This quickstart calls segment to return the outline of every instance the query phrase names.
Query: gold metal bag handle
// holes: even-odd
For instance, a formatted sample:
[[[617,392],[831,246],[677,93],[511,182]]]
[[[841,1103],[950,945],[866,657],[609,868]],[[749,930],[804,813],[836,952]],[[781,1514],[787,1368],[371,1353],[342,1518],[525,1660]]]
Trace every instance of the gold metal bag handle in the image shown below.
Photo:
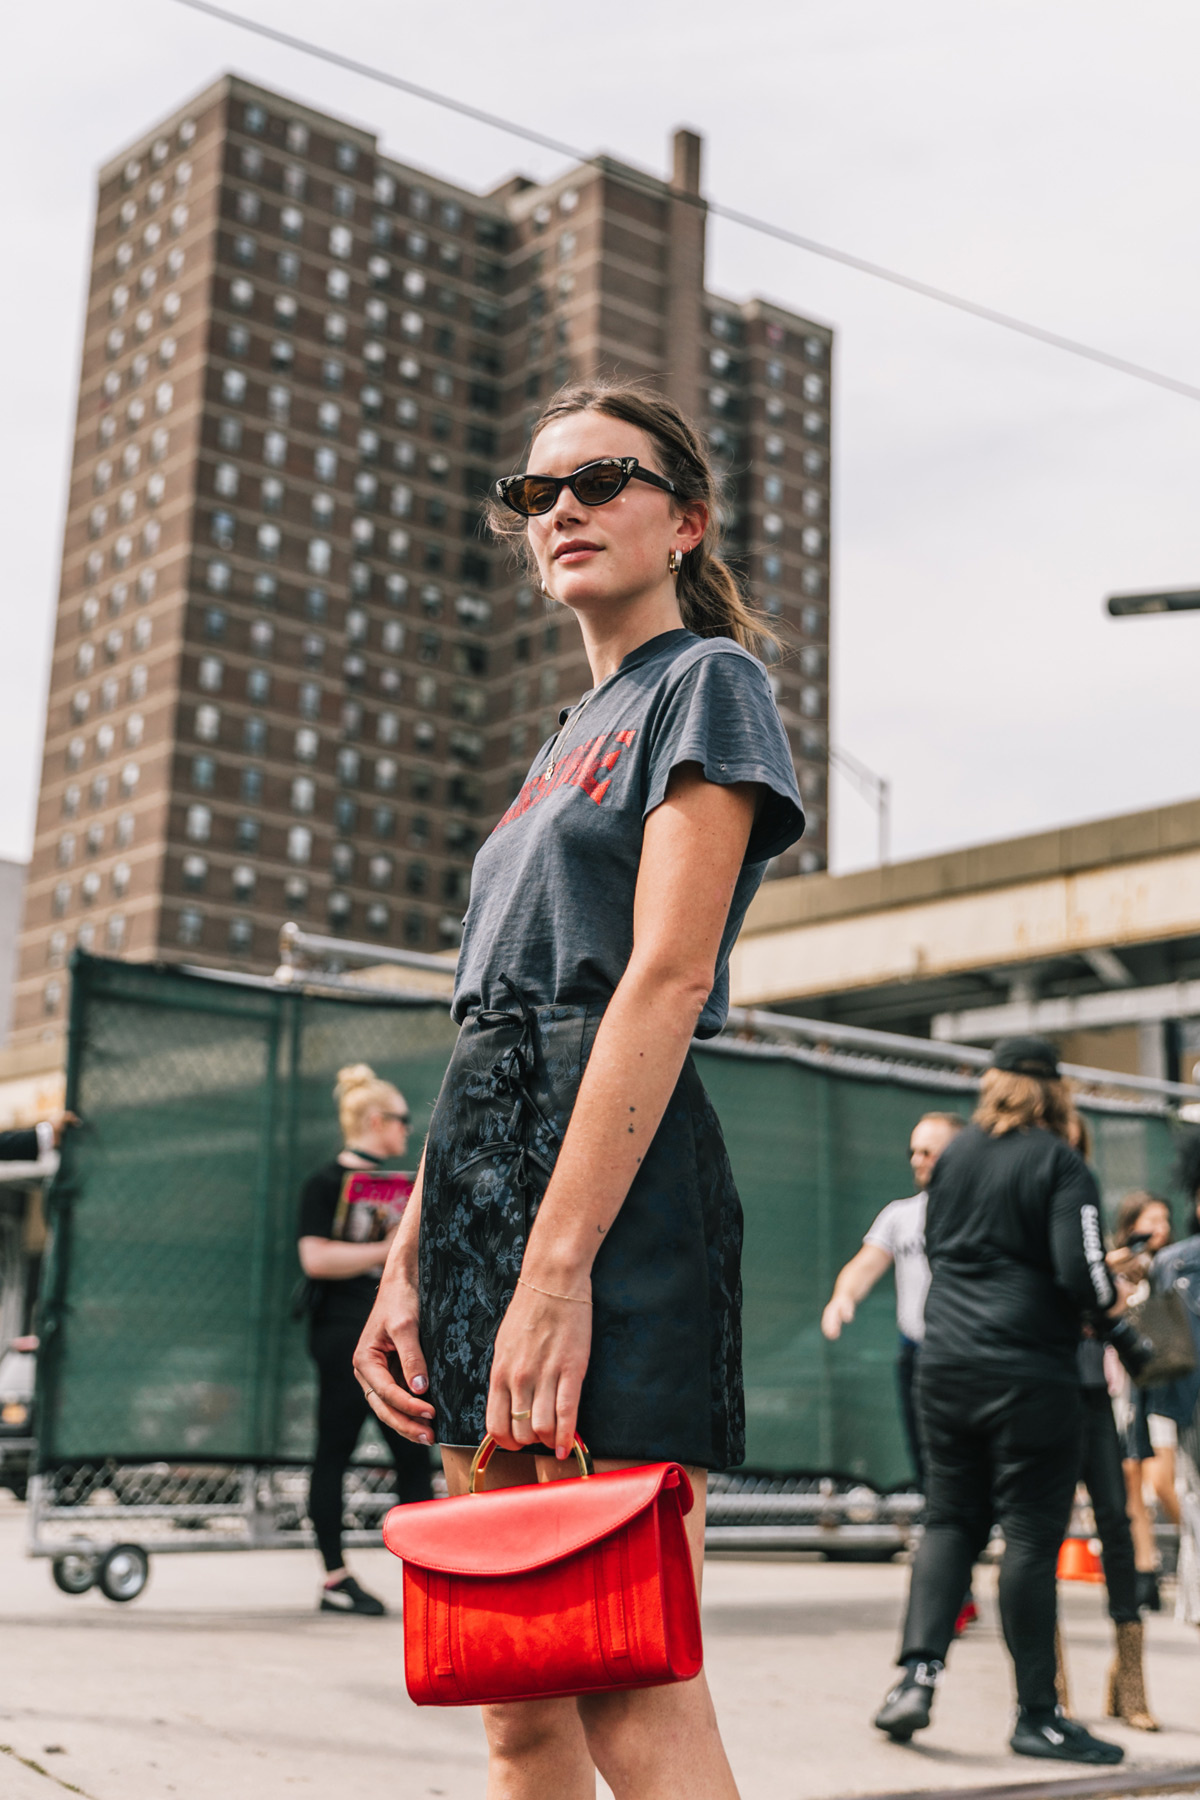
[[[477,1494],[476,1481],[483,1476],[497,1447],[496,1441],[492,1435],[487,1434],[475,1453],[471,1467],[468,1494],[473,1496]],[[573,1440],[572,1450],[578,1464],[581,1479],[586,1479],[592,1474],[592,1464],[590,1454],[577,1432]]]

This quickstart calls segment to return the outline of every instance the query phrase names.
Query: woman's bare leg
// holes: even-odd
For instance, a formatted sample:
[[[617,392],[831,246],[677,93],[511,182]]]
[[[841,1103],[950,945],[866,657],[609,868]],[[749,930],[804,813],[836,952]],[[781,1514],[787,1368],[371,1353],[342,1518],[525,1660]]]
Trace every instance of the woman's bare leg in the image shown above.
[[[583,1697],[576,1701],[523,1702],[482,1708],[490,1753],[487,1800],[593,1800],[597,1767],[619,1800],[692,1800],[739,1800],[723,1746],[704,1672],[692,1681]],[[517,1485],[572,1476],[575,1463],[496,1453],[488,1472],[488,1486]],[[699,1594],[703,1570],[706,1470],[689,1469],[696,1501],[686,1522]],[[469,1482],[470,1454],[443,1448],[442,1455],[450,1494],[465,1493]],[[629,1466],[622,1462],[596,1459],[597,1472]]]
[[[1146,1466],[1160,1511],[1168,1521],[1178,1527],[1180,1523],[1180,1512],[1175,1483],[1175,1448],[1169,1444],[1159,1448]]]
[[[481,1709],[489,1748],[488,1800],[595,1800],[595,1768],[586,1743],[576,1704],[571,1698],[485,1706]],[[534,1457],[496,1453],[487,1473],[488,1487],[524,1485],[538,1481],[539,1471]],[[449,1493],[454,1496],[468,1491],[471,1453],[443,1448],[442,1457]]]
[[[694,1680],[653,1688],[585,1696],[577,1702],[592,1758],[618,1800],[691,1800],[738,1800],[738,1792],[725,1752],[703,1670]],[[696,1502],[686,1521],[699,1594],[703,1572],[706,1470],[689,1469]],[[598,1468],[624,1465],[596,1463]]]
[[[1154,1533],[1145,1504],[1143,1489],[1143,1465],[1140,1460],[1126,1459],[1123,1464],[1126,1485],[1127,1507],[1134,1547],[1136,1569],[1142,1573],[1156,1572],[1158,1568],[1158,1556]]]

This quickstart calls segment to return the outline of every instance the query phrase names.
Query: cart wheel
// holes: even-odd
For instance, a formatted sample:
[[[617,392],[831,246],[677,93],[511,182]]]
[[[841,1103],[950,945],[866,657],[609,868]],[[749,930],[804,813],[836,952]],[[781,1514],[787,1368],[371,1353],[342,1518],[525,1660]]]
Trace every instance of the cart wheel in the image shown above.
[[[120,1603],[133,1600],[142,1592],[148,1580],[149,1560],[146,1551],[135,1544],[120,1544],[109,1550],[100,1563],[96,1579],[101,1590],[109,1600]]]
[[[90,1590],[96,1581],[97,1575],[95,1558],[83,1553],[70,1551],[55,1558],[52,1564],[52,1576],[57,1588],[69,1595],[80,1595]]]

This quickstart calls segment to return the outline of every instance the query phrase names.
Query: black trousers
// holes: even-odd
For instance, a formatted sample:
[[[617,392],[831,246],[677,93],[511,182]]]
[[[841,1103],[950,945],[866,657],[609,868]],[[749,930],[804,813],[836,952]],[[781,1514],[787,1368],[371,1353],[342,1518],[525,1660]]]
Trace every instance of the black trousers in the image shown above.
[[[1082,1394],[1076,1382],[1015,1382],[985,1371],[931,1367],[923,1359],[917,1376],[916,1398],[926,1460],[926,1530],[913,1565],[900,1661],[945,1659],[973,1564],[987,1543],[993,1519],[1000,1523],[1007,1543],[999,1584],[1000,1615],[1007,1646],[1014,1662],[1019,1705],[1036,1711],[1055,1707],[1056,1563],[1081,1463]]]
[[[1101,1547],[1110,1616],[1114,1623],[1136,1622],[1140,1616],[1137,1603],[1135,1557],[1126,1505],[1126,1494],[1120,1445],[1109,1395],[1105,1389],[1082,1388],[1084,1424],[1080,1478],[1086,1486],[1091,1500]]]
[[[925,1482],[924,1460],[917,1417],[914,1390],[919,1343],[900,1334],[896,1367],[897,1386],[903,1427],[918,1492],[924,1492]]]
[[[351,1360],[361,1331],[357,1325],[338,1322],[323,1324],[318,1319],[310,1329],[309,1346],[318,1370],[317,1443],[310,1484],[309,1513],[326,1571],[342,1568],[343,1480],[369,1411],[365,1396],[354,1375]],[[429,1449],[413,1443],[379,1423],[395,1469],[399,1502],[428,1500],[432,1495]]]

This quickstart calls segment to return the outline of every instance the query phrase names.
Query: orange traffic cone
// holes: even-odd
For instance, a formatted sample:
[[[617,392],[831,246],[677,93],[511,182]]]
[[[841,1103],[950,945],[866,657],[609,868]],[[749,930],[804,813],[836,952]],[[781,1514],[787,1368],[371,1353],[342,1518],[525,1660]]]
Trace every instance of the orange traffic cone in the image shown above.
[[[1102,1584],[1105,1578],[1100,1558],[1096,1553],[1089,1538],[1068,1535],[1062,1542],[1057,1565],[1057,1580]]]

